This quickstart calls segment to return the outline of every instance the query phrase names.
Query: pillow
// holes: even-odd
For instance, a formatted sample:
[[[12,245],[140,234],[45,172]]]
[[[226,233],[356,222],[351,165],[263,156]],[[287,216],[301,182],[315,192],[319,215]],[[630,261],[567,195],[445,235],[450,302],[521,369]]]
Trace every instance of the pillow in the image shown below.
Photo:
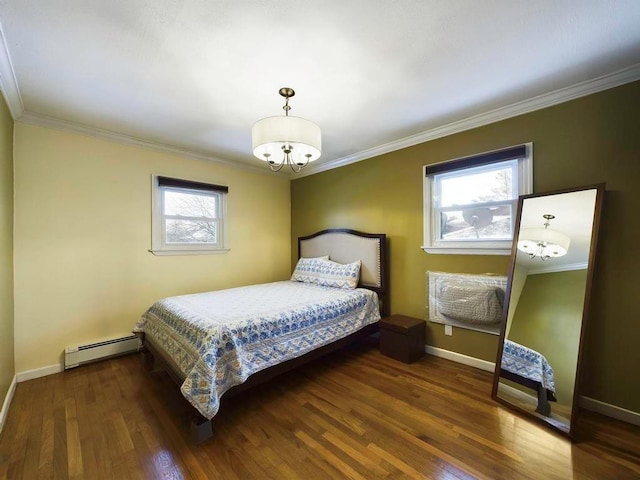
[[[355,289],[358,284],[361,266],[361,260],[347,264],[342,264],[328,260],[323,262],[325,266],[319,273],[317,283],[320,285],[346,289]]]
[[[292,281],[296,281],[310,283],[316,283],[313,281],[314,277],[313,272],[318,269],[318,262],[323,261],[328,261],[330,256],[322,256],[320,257],[303,257],[299,258],[291,278]]]
[[[354,289],[358,285],[361,264],[360,260],[347,264],[342,264],[321,258],[315,258],[307,259],[301,258],[298,262],[291,278],[292,281],[296,281],[346,289]]]

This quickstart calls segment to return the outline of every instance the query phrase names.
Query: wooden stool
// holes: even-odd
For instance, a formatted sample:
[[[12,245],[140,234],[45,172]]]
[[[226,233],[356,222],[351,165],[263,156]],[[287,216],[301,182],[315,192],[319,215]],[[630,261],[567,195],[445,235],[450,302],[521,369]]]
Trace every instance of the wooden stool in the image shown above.
[[[392,316],[381,319],[379,323],[380,327],[380,350],[382,354],[406,363],[411,363],[422,357],[425,353],[425,340],[426,322],[423,320],[402,315],[392,315]]]

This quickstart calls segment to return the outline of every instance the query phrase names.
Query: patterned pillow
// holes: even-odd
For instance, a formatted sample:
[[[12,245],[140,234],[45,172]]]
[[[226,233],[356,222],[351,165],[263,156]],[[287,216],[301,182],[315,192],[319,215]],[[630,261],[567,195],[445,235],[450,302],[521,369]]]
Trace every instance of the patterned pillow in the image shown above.
[[[347,264],[342,264],[325,259],[319,258],[306,259],[301,258],[298,262],[290,280],[347,289],[354,289],[358,285],[361,264],[360,260]]]
[[[291,278],[292,281],[297,281],[309,283],[316,283],[310,279],[316,277],[312,273],[317,270],[319,261],[328,261],[330,256],[323,256],[321,257],[303,257],[299,258]]]
[[[342,264],[328,260],[324,262],[327,267],[321,271],[317,283],[321,285],[347,289],[355,289],[358,285],[361,266],[361,260],[347,264]]]

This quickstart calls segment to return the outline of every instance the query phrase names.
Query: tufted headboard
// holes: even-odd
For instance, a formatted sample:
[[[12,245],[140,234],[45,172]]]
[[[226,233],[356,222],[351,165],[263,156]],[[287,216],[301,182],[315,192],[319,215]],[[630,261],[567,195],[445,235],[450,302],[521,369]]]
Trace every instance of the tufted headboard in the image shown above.
[[[362,261],[359,287],[367,288],[376,292],[382,303],[381,314],[388,317],[390,311],[388,296],[387,255],[386,234],[369,234],[347,229],[328,229],[306,236],[298,238],[298,257],[315,257],[327,255],[334,261],[340,263],[350,263],[358,260]]]

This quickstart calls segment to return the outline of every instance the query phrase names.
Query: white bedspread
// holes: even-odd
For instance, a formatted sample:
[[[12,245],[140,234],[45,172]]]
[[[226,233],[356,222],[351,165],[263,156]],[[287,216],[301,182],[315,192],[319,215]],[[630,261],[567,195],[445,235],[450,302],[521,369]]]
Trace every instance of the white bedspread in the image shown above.
[[[181,387],[182,394],[205,417],[210,419],[218,412],[221,396],[232,386],[243,383],[251,374],[293,358],[347,336],[380,319],[377,294],[367,289],[347,290],[298,282],[284,281],[205,293],[172,297],[158,301],[144,313],[134,330],[146,334],[173,359],[185,379]]]
[[[555,386],[553,369],[545,357],[536,351],[509,340],[505,339],[501,364],[501,368],[525,378],[538,382],[546,389],[555,393]]]

